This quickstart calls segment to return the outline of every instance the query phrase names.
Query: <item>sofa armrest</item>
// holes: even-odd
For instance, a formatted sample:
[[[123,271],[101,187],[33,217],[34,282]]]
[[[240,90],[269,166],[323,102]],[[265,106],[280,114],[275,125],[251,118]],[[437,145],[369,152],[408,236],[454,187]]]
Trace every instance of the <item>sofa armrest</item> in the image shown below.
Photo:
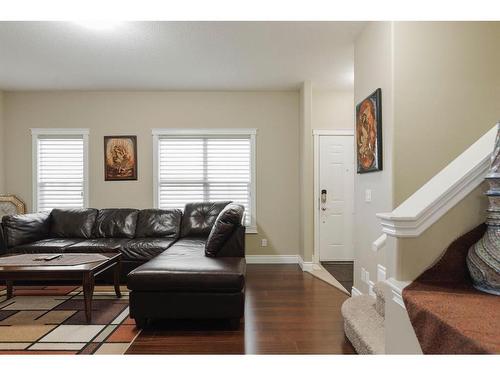
[[[4,229],[2,224],[0,221],[0,255],[2,255],[6,253],[7,249],[7,245],[5,241],[4,233]]]
[[[245,257],[245,226],[238,226],[224,244],[217,254],[217,257]]]

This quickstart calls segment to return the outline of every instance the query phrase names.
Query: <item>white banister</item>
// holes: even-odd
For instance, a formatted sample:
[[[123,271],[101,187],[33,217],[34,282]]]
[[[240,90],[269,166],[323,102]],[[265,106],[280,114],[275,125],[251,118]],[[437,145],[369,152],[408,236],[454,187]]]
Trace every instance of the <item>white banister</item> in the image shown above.
[[[376,252],[381,250],[381,249],[385,247],[387,238],[387,235],[384,233],[375,240],[372,244],[372,250]]]
[[[399,206],[390,213],[381,213],[377,214],[381,221],[383,232],[393,237],[417,237],[437,221],[453,207],[482,183],[489,167],[491,154],[493,150],[499,123],[493,127],[471,146],[449,164]]]

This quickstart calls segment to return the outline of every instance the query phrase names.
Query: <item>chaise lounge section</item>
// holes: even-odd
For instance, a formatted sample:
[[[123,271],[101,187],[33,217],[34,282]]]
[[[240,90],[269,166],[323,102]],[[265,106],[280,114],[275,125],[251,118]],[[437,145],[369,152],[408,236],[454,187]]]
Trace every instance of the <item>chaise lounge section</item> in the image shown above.
[[[239,324],[239,320],[244,314],[244,295],[246,262],[244,256],[244,240],[245,228],[241,224],[243,217],[243,207],[229,204],[223,210],[210,204],[186,205],[182,223],[181,238],[162,254],[131,272],[128,276],[128,287],[131,291],[130,296],[130,316],[135,319],[139,326],[143,326],[152,319],[230,319],[235,327]]]

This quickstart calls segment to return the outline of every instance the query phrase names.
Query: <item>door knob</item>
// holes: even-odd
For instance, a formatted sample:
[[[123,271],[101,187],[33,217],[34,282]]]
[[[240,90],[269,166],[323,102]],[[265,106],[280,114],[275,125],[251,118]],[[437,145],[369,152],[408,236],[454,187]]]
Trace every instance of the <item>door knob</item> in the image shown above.
[[[327,191],[328,190],[325,189],[321,190],[321,210],[324,211],[326,210],[327,195]]]

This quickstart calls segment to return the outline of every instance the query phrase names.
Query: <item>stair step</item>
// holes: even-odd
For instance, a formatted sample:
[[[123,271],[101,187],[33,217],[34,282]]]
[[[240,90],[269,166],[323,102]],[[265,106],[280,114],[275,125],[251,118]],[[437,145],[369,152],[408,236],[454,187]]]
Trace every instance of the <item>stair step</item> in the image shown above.
[[[375,310],[383,317],[385,317],[385,282],[381,281],[383,282],[377,282],[374,286],[373,290],[376,295],[376,297]]]
[[[344,320],[344,330],[347,337],[354,347],[358,354],[385,354],[385,342],[384,319],[375,309],[375,305],[376,301],[374,297],[367,295],[363,295],[350,298],[344,302],[341,309]]]

